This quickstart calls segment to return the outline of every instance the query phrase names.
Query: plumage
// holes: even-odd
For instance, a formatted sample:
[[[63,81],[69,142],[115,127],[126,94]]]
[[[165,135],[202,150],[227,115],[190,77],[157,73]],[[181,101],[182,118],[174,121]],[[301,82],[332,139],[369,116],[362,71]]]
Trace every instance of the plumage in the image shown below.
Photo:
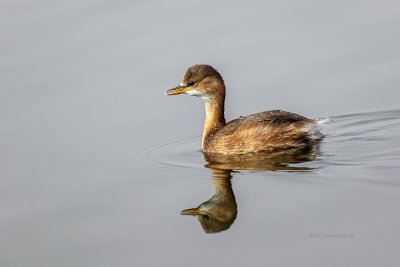
[[[226,123],[224,115],[225,85],[221,75],[212,67],[208,65],[196,65],[189,68],[185,74],[181,85],[166,92],[168,95],[172,95],[184,93],[199,97],[205,102],[206,112],[206,116],[202,142],[202,148],[204,152],[228,154],[242,154],[252,152],[268,151],[272,150],[299,147],[311,144],[316,138],[320,137],[314,129],[317,124],[318,120],[312,120],[296,114],[279,110],[266,111],[239,118]]]

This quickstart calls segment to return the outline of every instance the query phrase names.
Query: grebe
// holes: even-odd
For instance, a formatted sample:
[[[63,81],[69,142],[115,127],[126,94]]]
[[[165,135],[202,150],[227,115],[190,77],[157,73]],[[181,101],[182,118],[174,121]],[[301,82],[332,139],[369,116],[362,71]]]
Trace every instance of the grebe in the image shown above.
[[[206,115],[202,141],[202,148],[204,152],[212,153],[233,154],[243,154],[247,153],[300,147],[312,144],[315,140],[321,137],[318,125],[323,121],[309,119],[293,113],[279,110],[266,111],[239,118],[226,123],[224,115],[225,87],[224,80],[218,71],[210,65],[194,65],[187,70],[180,85],[166,92],[167,95],[177,95],[183,93],[201,98],[205,103]]]

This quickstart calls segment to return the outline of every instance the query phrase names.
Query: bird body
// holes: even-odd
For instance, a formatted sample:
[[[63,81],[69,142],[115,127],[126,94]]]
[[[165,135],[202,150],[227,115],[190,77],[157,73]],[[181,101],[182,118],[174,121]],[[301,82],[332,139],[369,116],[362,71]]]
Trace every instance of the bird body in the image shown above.
[[[240,154],[244,153],[264,151],[297,147],[309,144],[313,141],[306,126],[314,123],[314,121],[293,113],[277,110],[272,110],[258,113],[236,119],[219,128],[216,128],[203,135],[203,150],[206,152],[212,152]]]
[[[266,111],[239,118],[226,123],[224,115],[225,87],[222,77],[214,68],[208,65],[196,65],[189,68],[185,74],[183,80],[179,86],[166,92],[169,96],[184,93],[201,98],[205,102],[206,114],[202,143],[203,152],[229,154],[240,154],[298,147],[309,145],[317,138],[321,136],[318,131],[318,127],[321,121],[309,119],[293,113],[278,110]]]

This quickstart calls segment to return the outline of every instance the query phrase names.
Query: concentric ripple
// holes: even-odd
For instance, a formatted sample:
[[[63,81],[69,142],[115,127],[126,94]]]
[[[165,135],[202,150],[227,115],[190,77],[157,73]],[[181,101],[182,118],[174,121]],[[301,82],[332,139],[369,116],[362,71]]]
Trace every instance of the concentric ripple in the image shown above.
[[[332,116],[328,116],[333,120],[322,129],[325,136],[321,145],[321,151],[302,163],[298,161],[287,161],[289,165],[273,167],[269,163],[270,157],[261,159],[269,166],[262,166],[261,171],[274,170],[295,171],[319,169],[326,169],[331,173],[333,166],[342,166],[342,170],[351,171],[355,174],[361,172],[365,176],[372,176],[375,168],[386,168],[388,171],[399,168],[400,158],[400,134],[398,125],[400,125],[400,110],[392,110]],[[166,177],[170,179],[179,178],[202,178],[210,176],[210,170],[204,167],[210,168],[210,159],[206,159],[200,148],[200,135],[148,147],[134,154],[129,160],[129,167],[133,173],[159,179]],[[230,168],[236,170],[254,170],[261,166],[258,161],[256,165],[240,164],[244,161],[251,163],[258,158],[235,159],[226,158],[217,160],[217,164],[212,165],[217,168]]]
[[[184,139],[176,140],[166,143],[148,147],[135,154],[131,157],[129,166],[135,170],[134,173],[140,173],[147,176],[158,177],[168,176],[168,178],[176,176],[176,177],[180,177],[184,176],[190,178],[203,177],[207,170],[204,168],[205,162],[202,151],[199,148],[199,140],[201,140],[201,136],[197,136]]]

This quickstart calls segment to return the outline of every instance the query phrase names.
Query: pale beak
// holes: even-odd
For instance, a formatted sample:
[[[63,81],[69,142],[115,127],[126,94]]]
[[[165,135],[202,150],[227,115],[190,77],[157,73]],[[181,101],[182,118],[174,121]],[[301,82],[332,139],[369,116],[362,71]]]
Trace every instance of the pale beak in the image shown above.
[[[202,215],[202,213],[199,209],[195,208],[190,208],[192,209],[186,209],[182,211],[181,210],[181,215]]]
[[[176,95],[184,93],[190,88],[186,86],[178,86],[174,88],[167,91],[166,94],[169,95]]]

